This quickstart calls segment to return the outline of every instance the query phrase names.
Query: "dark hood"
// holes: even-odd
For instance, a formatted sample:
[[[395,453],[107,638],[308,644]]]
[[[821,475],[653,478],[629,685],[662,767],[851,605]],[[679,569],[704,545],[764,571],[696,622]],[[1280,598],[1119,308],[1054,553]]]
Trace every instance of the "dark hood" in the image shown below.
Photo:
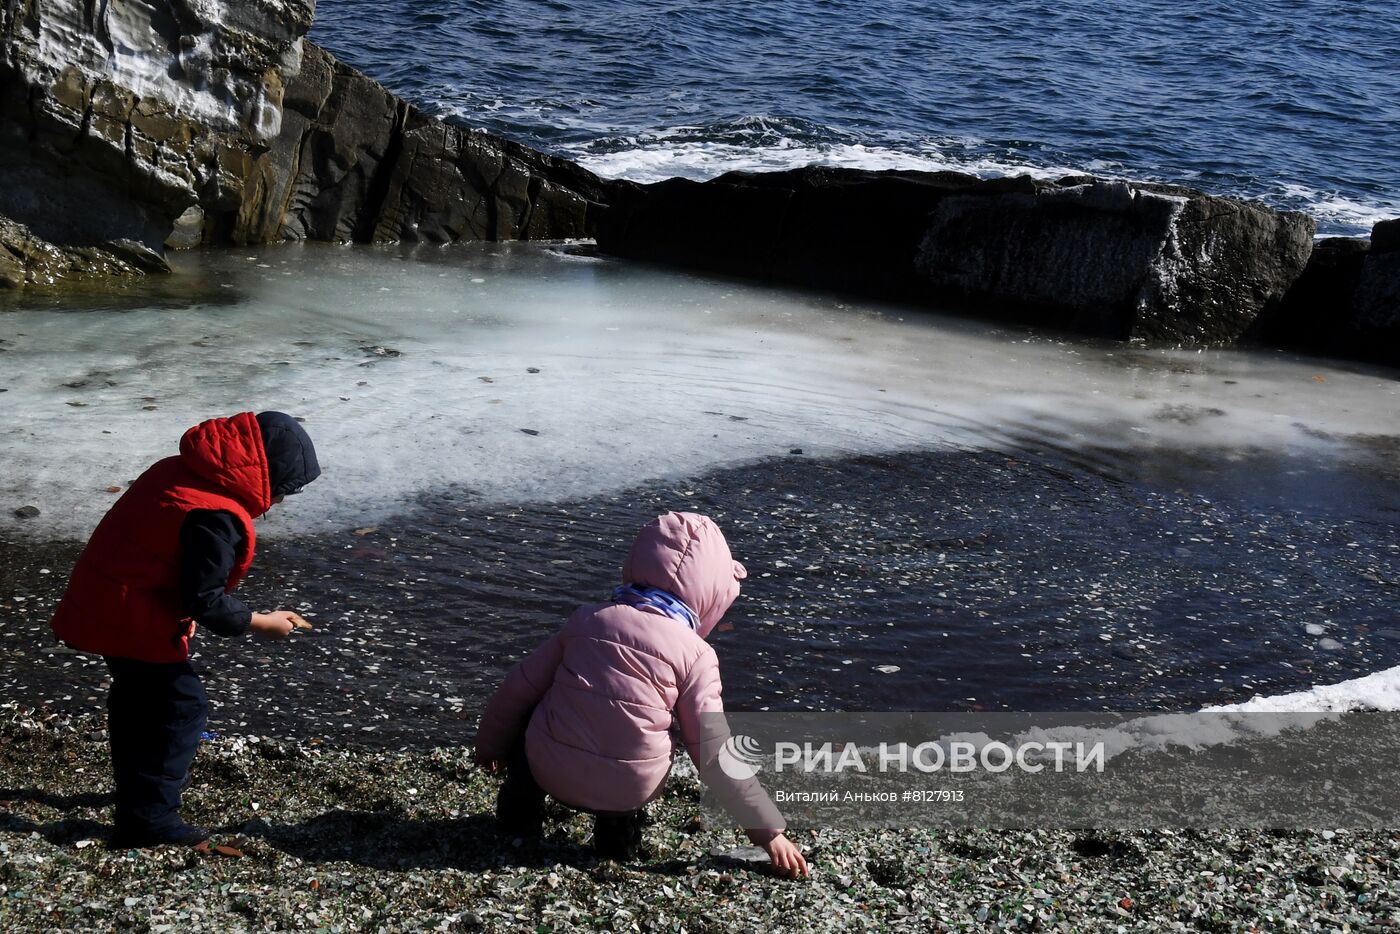
[[[321,474],[314,446],[308,434],[296,420],[281,412],[269,411],[257,414],[256,419],[261,430],[266,456],[271,497],[295,494]]]

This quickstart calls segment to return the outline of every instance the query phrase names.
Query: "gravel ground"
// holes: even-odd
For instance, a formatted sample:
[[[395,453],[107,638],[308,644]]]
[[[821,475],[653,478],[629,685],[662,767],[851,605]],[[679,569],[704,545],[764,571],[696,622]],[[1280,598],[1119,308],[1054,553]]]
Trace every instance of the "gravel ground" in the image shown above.
[[[653,810],[643,859],[623,865],[595,860],[587,848],[588,820],[561,810],[551,815],[543,843],[521,843],[499,836],[490,817],[496,780],[474,767],[465,748],[393,753],[236,735],[206,743],[196,763],[185,816],[218,829],[214,843],[231,847],[230,855],[170,847],[147,851],[112,850],[106,843],[110,783],[103,723],[95,714],[36,713],[9,703],[0,714],[0,931],[484,930],[721,932],[778,930],[1371,931],[1400,926],[1396,871],[1400,842],[1392,833],[1230,831],[1125,833],[1065,832],[844,832],[796,829],[792,836],[809,855],[814,876],[801,882],[776,878],[746,858],[742,835],[701,823],[697,784],[677,777]]]

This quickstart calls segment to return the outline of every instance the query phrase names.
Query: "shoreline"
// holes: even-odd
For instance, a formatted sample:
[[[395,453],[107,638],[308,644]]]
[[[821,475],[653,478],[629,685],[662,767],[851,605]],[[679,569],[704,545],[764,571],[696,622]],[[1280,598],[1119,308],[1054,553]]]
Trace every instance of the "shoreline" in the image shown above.
[[[447,747],[425,752],[377,752],[232,735],[202,746],[186,796],[186,816],[219,831],[214,843],[237,845],[242,857],[203,855],[185,847],[125,852],[107,847],[107,752],[100,716],[35,715],[10,704],[0,708],[0,763],[7,778],[0,792],[0,920],[8,929],[239,930],[306,927],[332,931],[505,930],[934,930],[1034,929],[1071,931],[1170,930],[1389,929],[1400,922],[1400,842],[1387,832],[1231,831],[1187,832],[791,831],[813,865],[811,880],[787,881],[745,862],[741,833],[698,826],[698,784],[675,776],[653,808],[642,859],[625,865],[596,860],[586,848],[587,819],[553,807],[542,843],[516,843],[497,834],[491,814],[496,781],[470,762],[470,749]]]
[[[795,455],[558,502],[490,504],[456,488],[412,501],[414,507],[365,527],[289,537],[266,536],[242,599],[259,608],[289,607],[317,628],[280,645],[199,635],[195,655],[211,700],[211,729],[423,749],[466,735],[508,666],[559,626],[575,606],[600,598],[614,585],[621,547],[644,521],[673,507],[714,515],[754,572],[727,630],[712,637],[724,669],[727,707],[737,710],[1101,710],[1182,711],[1335,684],[1400,665],[1400,636],[1389,616],[1390,584],[1400,577],[1400,553],[1384,519],[1367,519],[1367,509],[1396,508],[1387,476],[1338,475],[1330,498],[1299,501],[1291,486],[1265,491],[1266,462],[1249,462],[1184,493],[1170,473],[1156,479],[1101,472],[1022,453],[925,451],[826,459]],[[10,595],[0,614],[0,691],[66,712],[101,709],[107,673],[100,659],[55,646],[47,624],[81,543],[41,544],[0,533],[0,588]],[[1318,618],[1322,595],[1345,588],[1351,598]],[[1232,596],[1210,603],[1195,595],[1202,587]],[[901,582],[896,593],[879,592],[890,578]],[[1129,529],[1132,536],[1104,535],[1104,528]]]

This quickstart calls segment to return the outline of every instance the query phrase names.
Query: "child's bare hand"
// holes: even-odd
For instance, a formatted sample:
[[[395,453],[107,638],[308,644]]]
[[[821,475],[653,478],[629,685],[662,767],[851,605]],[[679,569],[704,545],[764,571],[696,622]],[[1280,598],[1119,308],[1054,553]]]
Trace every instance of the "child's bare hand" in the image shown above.
[[[796,845],[780,833],[764,846],[774,867],[780,874],[790,878],[807,877],[809,873],[805,858]]]
[[[276,611],[272,613],[254,613],[250,628],[256,634],[265,638],[276,640],[285,638],[295,629],[294,614],[287,611]]]

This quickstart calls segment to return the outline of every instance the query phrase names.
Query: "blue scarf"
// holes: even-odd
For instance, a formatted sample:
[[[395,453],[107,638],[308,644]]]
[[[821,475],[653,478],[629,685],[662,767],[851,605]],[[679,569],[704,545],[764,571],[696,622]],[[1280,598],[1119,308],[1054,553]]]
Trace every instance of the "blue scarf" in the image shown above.
[[[611,599],[613,603],[624,603],[635,606],[642,605],[654,608],[666,615],[685,624],[693,631],[698,631],[699,621],[697,614],[683,601],[674,595],[659,588],[635,585],[623,585],[614,589]]]

